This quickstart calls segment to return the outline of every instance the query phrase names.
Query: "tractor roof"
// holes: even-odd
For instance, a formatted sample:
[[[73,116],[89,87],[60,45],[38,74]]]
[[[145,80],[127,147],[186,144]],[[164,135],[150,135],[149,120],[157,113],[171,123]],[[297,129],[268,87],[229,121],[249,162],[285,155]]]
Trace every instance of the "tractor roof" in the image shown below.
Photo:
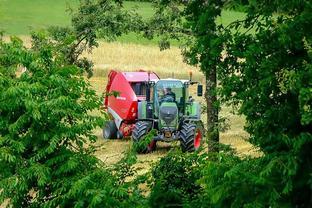
[[[130,82],[142,82],[147,81],[149,80],[148,73],[149,72],[138,71],[140,72],[122,72],[122,73],[127,81]],[[160,78],[153,72],[151,72],[150,75],[150,80],[157,80]]]
[[[190,81],[190,80],[177,79],[173,78],[164,78],[166,79],[161,79],[157,81],[181,81],[183,84]]]

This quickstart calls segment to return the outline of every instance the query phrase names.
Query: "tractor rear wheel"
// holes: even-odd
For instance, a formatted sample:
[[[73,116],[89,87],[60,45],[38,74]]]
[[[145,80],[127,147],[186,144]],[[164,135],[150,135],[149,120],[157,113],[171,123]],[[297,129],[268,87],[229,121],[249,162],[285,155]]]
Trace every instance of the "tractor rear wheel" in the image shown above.
[[[146,122],[140,121],[136,123],[132,132],[132,136],[133,142],[137,144],[144,139],[144,136],[146,136],[150,130],[150,124]],[[139,147],[136,149],[138,153],[148,153],[154,151],[156,147],[156,141],[152,140],[150,143],[145,146],[141,147]]]
[[[116,139],[117,137],[117,129],[116,125],[114,121],[110,120],[110,121],[105,122],[103,129],[103,138],[106,139]]]
[[[203,130],[201,126],[197,124],[191,123],[185,123],[184,125],[183,123],[180,133],[180,142],[181,148],[183,152],[191,152],[197,150],[198,150],[201,145],[203,137]]]

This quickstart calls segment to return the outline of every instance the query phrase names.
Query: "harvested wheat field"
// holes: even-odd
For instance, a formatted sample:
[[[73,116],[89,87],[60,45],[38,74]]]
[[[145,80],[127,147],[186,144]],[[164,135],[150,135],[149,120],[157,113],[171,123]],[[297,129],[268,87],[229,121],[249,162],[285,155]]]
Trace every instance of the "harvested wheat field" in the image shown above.
[[[94,62],[95,73],[94,76],[97,77],[106,77],[107,73],[110,69],[117,69],[125,71],[132,71],[140,69],[153,71],[157,73],[160,77],[173,77],[185,79],[188,79],[189,70],[194,73],[194,78],[199,81],[204,77],[199,72],[197,68],[190,66],[183,62],[183,58],[180,54],[180,49],[177,47],[170,47],[172,48],[167,50],[161,51],[157,46],[145,45],[141,45],[130,43],[126,43],[114,42],[110,43],[104,42],[100,42],[99,47],[94,49],[91,53],[85,53],[86,57]]]

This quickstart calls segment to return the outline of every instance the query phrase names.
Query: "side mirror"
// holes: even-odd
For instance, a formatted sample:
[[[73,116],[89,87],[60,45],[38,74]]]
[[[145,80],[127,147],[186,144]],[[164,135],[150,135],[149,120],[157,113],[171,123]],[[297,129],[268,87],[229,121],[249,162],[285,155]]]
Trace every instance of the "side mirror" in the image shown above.
[[[197,87],[197,96],[202,96],[203,94],[203,85],[200,85],[200,83]]]

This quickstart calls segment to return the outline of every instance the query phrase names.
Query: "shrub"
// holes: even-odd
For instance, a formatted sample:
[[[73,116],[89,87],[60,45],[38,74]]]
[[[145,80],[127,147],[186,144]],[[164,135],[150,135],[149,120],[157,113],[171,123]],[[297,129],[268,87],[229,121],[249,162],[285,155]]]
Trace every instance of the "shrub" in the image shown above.
[[[179,150],[169,151],[169,154],[159,160],[154,166],[151,173],[152,177],[151,188],[151,193],[149,197],[149,203],[151,207],[180,207],[185,204],[189,201],[197,197],[197,194],[200,192],[201,188],[196,182],[200,177],[200,173],[198,165],[202,163],[203,157],[204,156],[200,156],[195,153],[184,154]]]

